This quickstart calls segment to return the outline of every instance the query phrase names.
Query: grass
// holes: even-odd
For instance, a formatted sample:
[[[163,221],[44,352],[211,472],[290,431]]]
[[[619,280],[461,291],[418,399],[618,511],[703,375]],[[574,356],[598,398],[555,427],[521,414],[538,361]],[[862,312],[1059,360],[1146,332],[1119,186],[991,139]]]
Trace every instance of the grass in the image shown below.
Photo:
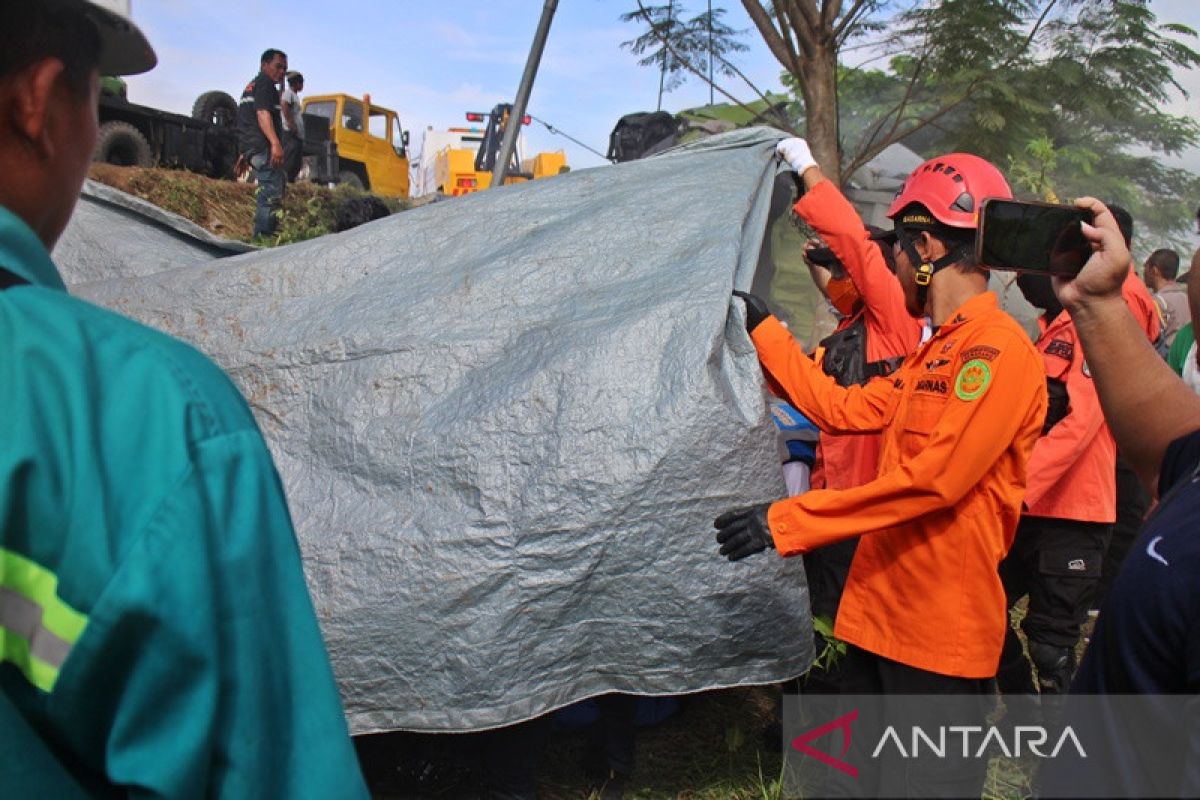
[[[89,178],[142,198],[166,210],[175,213],[224,238],[250,242],[252,234],[256,186],[251,183],[213,179],[183,170],[156,168],[122,167],[98,163],[91,166]],[[334,214],[340,203],[365,193],[348,186],[338,186],[332,189],[306,182],[288,185],[284,195],[277,232],[274,236],[261,238],[253,243],[262,246],[276,246],[298,242],[324,235],[334,230]],[[406,208],[407,202],[383,197],[384,202],[393,213]]]
[[[630,800],[789,800],[783,795],[781,746],[767,732],[775,716],[780,691],[775,687],[755,687],[707,692],[685,698],[681,712],[658,727],[638,731],[637,764],[623,796]],[[375,740],[369,748],[359,739],[360,756],[375,798],[379,800],[425,800],[470,797],[480,790],[482,780],[470,736],[421,736],[410,734],[389,734],[365,738]],[[539,782],[539,800],[599,800],[599,794],[590,787],[582,769],[585,741],[583,733],[557,733],[551,736],[544,752]],[[1029,761],[997,758],[992,761],[982,797],[991,800],[1016,800],[1032,796],[1032,777]],[[410,781],[396,778],[397,765],[419,752],[421,767],[401,766],[400,771],[409,773]],[[415,770],[432,777],[416,789],[410,777]]]

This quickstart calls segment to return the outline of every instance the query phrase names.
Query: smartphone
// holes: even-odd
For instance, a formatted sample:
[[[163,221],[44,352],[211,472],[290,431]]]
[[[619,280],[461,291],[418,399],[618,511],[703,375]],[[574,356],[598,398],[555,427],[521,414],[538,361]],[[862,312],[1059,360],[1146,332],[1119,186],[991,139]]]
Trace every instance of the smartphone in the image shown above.
[[[1083,236],[1081,222],[1093,222],[1092,212],[1074,206],[987,198],[982,204],[976,242],[976,257],[981,266],[990,269],[1061,275],[1076,275],[1093,253],[1090,242]]]
[[[825,267],[829,267],[838,262],[838,260],[831,249],[825,246],[818,246],[804,251],[804,255],[806,259],[814,264]]]

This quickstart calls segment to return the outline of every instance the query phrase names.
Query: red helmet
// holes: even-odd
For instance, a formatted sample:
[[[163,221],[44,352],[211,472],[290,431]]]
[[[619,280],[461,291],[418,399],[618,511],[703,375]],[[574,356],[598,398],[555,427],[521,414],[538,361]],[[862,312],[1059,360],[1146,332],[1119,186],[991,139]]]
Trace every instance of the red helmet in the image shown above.
[[[920,203],[942,224],[956,228],[975,229],[978,225],[978,210],[983,199],[992,197],[1011,199],[1013,195],[1007,181],[996,167],[981,157],[965,153],[953,153],[931,159],[919,166],[907,177],[885,215],[894,220],[901,210],[913,203]]]

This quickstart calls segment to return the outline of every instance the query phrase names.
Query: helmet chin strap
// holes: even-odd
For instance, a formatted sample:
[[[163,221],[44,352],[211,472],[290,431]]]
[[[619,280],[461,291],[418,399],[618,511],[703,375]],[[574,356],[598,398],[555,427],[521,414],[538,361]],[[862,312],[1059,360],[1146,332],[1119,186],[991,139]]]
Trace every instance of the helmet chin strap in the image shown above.
[[[953,251],[948,252],[938,259],[930,261],[920,256],[917,251],[914,244],[915,239],[905,231],[901,230],[897,237],[903,251],[914,266],[916,272],[914,280],[917,286],[917,302],[923,312],[925,308],[930,284],[933,276],[942,269],[955,263],[959,260],[957,254]]]

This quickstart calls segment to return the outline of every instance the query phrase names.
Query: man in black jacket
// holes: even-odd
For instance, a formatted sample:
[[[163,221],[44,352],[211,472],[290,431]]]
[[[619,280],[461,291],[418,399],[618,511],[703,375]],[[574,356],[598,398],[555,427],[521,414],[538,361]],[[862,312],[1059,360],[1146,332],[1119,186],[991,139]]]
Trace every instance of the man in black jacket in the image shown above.
[[[287,71],[287,55],[280,50],[268,49],[262,54],[259,73],[245,88],[240,100],[237,114],[239,151],[251,165],[258,187],[253,235],[257,237],[274,233],[284,185],[282,127],[278,86]]]

